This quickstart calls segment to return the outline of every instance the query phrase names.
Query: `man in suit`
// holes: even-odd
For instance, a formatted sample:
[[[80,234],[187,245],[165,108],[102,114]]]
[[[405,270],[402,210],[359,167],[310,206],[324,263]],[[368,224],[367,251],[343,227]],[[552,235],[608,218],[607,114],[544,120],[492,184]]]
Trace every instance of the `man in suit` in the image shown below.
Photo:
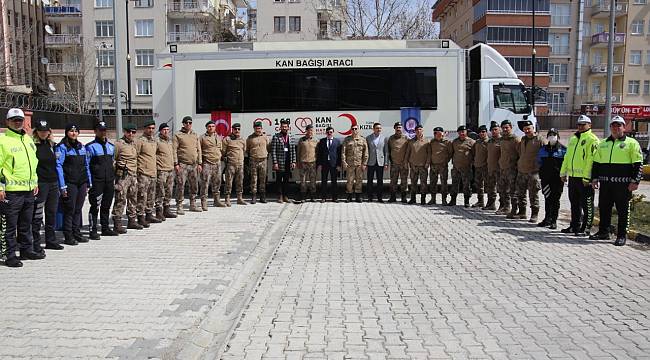
[[[316,153],[317,168],[321,171],[321,202],[325,202],[327,194],[327,182],[329,177],[332,187],[331,191],[332,201],[337,203],[337,183],[338,173],[340,170],[340,148],[341,144],[340,140],[333,137],[334,129],[331,127],[327,127],[326,132],[326,137],[321,139],[320,140],[317,146]]]
[[[383,202],[383,198],[382,194],[383,190],[383,175],[384,171],[388,166],[387,162],[388,144],[387,139],[381,134],[382,128],[380,123],[373,123],[373,134],[366,137],[368,148],[367,179],[367,183],[368,201],[372,203],[373,197],[373,191],[376,195],[379,202]],[[377,182],[374,191],[373,190],[373,181],[376,174]]]

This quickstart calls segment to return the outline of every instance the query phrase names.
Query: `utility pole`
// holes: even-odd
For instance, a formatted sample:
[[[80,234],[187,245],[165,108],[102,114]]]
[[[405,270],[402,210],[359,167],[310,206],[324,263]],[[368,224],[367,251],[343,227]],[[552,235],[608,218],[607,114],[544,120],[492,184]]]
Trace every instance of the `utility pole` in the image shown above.
[[[609,126],[609,122],[612,114],[612,97],[614,54],[615,25],[615,14],[616,0],[610,0],[609,19],[608,53],[607,73],[606,94],[605,114],[604,123],[604,134],[605,138],[609,137],[611,133]]]
[[[113,40],[114,38],[115,60],[114,68],[115,76],[115,85],[116,107],[116,138],[118,139],[122,137],[122,115],[121,102],[119,96],[120,83],[118,54],[119,48],[119,44],[118,27],[116,23],[117,18],[116,15],[116,1],[113,1],[113,5],[112,9],[113,15],[113,29],[114,33]]]
[[[535,88],[536,84],[536,33],[535,21],[536,15],[536,0],[532,0],[532,58],[531,56],[532,65],[531,78],[532,76],[531,87],[531,102],[533,114],[535,113],[535,102],[536,92]]]
[[[127,56],[126,54],[127,72],[127,112],[130,118],[132,114],[131,88],[131,66],[130,45],[129,22],[129,0],[125,0],[126,12],[126,48]]]

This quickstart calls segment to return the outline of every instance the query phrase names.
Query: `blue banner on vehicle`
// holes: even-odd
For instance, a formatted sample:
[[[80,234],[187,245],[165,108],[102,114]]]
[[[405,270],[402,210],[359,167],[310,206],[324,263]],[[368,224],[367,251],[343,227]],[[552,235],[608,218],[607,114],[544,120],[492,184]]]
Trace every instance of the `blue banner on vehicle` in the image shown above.
[[[418,107],[410,107],[406,108],[401,108],[401,121],[403,128],[403,133],[410,139],[415,138],[415,129],[417,125],[421,124],[421,109]]]

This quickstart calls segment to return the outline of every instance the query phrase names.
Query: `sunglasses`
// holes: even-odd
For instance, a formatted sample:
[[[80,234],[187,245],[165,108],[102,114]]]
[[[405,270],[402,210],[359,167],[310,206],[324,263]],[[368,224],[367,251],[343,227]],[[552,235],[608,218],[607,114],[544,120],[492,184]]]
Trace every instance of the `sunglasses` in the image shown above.
[[[192,121],[187,121],[182,124],[192,124]]]
[[[233,128],[233,131],[240,131],[240,128]]]
[[[127,131],[126,132],[126,133],[130,133],[133,134],[137,133],[137,130],[129,130]]]

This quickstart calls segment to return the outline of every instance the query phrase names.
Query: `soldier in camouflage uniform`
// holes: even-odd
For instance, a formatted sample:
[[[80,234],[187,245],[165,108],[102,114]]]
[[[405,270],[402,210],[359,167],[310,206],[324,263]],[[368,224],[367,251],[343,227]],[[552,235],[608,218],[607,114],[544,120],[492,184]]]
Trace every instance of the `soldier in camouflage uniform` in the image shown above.
[[[501,138],[500,133],[501,129],[496,122],[492,122],[490,126],[491,137],[488,141],[487,148],[487,168],[488,172],[485,184],[488,201],[483,210],[497,210],[496,205],[497,186],[499,177],[500,138]],[[501,210],[505,205],[504,201],[500,198],[500,203],[499,210]]]
[[[472,207],[477,207],[482,208],[485,206],[484,197],[484,190],[487,180],[488,171],[487,160],[488,155],[487,152],[488,137],[487,128],[484,124],[479,127],[479,139],[473,144],[474,164],[474,176],[475,184],[478,200]]]
[[[126,233],[126,229],[122,226],[121,219],[125,206],[127,209],[128,224],[127,228],[141,230],[143,227],[137,223],[136,218],[137,213],[136,209],[137,195],[137,151],[134,139],[136,131],[135,125],[131,124],[127,124],[124,128],[124,136],[115,143],[115,162],[116,174],[115,197],[112,214],[115,232],[122,234]]]
[[[309,124],[306,128],[306,135],[300,139],[297,146],[297,164],[300,174],[300,197],[295,203],[300,203],[307,198],[307,194],[309,193],[310,201],[315,202],[314,198],[316,190],[316,150],[318,142],[313,136],[313,125]]]
[[[240,135],[240,130],[241,126],[238,122],[232,125],[232,131],[230,135],[223,140],[223,151],[226,162],[225,181],[226,181],[224,193],[225,197],[225,205],[228,207],[232,206],[230,197],[233,185],[233,181],[236,181],[237,199],[237,204],[242,205],[249,205],[243,199],[244,156],[246,151],[246,141]]]
[[[469,205],[471,194],[471,182],[473,155],[473,151],[472,151],[475,141],[467,136],[467,131],[466,126],[462,125],[457,128],[458,137],[452,141],[452,146],[453,150],[452,161],[453,167],[451,172],[452,174],[452,180],[451,201],[447,204],[452,206],[456,205],[457,194],[458,194],[461,182],[463,186],[464,202],[466,209]]]
[[[516,217],[520,219],[526,219],[526,191],[530,199],[531,215],[529,222],[536,223],[538,219],[539,209],[539,194],[541,187],[539,172],[538,154],[540,150],[544,145],[544,139],[535,133],[535,129],[533,124],[529,119],[523,124],[525,136],[521,138],[518,148],[519,158],[517,164],[518,173],[517,178],[517,184],[518,212]]]
[[[155,204],[156,210],[156,217],[164,221],[167,218],[176,218],[177,216],[170,210],[170,203],[172,195],[174,182],[174,165],[177,161],[176,154],[173,150],[173,146],[172,141],[169,135],[170,129],[168,124],[162,123],[159,127],[159,135],[157,141],[156,161],[157,167],[156,196]]]
[[[203,211],[208,211],[207,199],[210,186],[211,186],[213,195],[213,206],[218,207],[226,207],[220,200],[220,189],[222,177],[221,168],[222,149],[223,147],[222,139],[216,134],[216,124],[212,121],[206,122],[206,133],[202,134],[200,138],[202,161],[202,170],[200,178],[200,189],[201,207]]]
[[[433,196],[429,202],[430,205],[436,204],[436,196],[438,184],[438,178],[440,178],[441,188],[442,204],[447,206],[448,182],[448,163],[453,153],[452,142],[445,138],[444,137],[444,129],[441,127],[434,127],[434,138],[429,142],[431,157],[429,174],[430,180],[429,190]]]
[[[406,196],[408,181],[409,170],[406,155],[408,147],[408,138],[402,133],[402,126],[400,122],[396,122],[394,125],[394,133],[388,140],[388,163],[390,167],[390,190],[391,194],[388,202],[396,202],[396,193],[398,189],[398,180],[401,179],[399,188],[401,195],[401,202],[406,203],[407,201]]]
[[[260,194],[260,203],[266,203],[266,191],[267,169],[270,142],[267,136],[264,132],[261,121],[254,124],[254,133],[247,138],[246,147],[249,160],[250,172],[251,180],[250,178],[251,194],[252,194],[251,203],[255,204],[257,200],[257,193]]]
[[[500,200],[504,206],[495,213],[501,215],[505,215],[510,213],[512,218],[517,212],[517,206],[516,181],[517,175],[518,145],[521,139],[513,135],[512,123],[508,120],[504,120],[501,124],[502,134],[500,141],[499,174],[499,196]]]
[[[138,223],[147,229],[151,223],[159,223],[163,221],[153,216],[155,201],[155,193],[157,177],[157,164],[156,160],[157,142],[154,137],[155,127],[155,121],[152,119],[145,122],[144,126],[143,133],[135,142],[138,155],[138,175],[138,198],[137,209]]]
[[[409,141],[407,151],[406,158],[410,167],[411,185],[410,191],[411,195],[408,204],[416,204],[416,195],[418,188],[418,179],[420,182],[419,188],[421,196],[421,204],[426,205],[427,183],[427,168],[431,158],[431,149],[430,144],[424,137],[424,131],[422,125],[418,124],[416,127],[416,136]]]
[[[367,143],[365,139],[359,135],[358,125],[351,126],[352,135],[345,138],[342,146],[341,157],[341,164],[346,173],[347,184],[346,182],[347,202],[351,202],[354,193],[356,202],[362,202],[361,197],[363,177],[363,173],[366,169],[367,162],[369,157]]]
[[[184,191],[186,180],[189,184],[190,198],[190,206],[189,210],[193,212],[202,212],[201,208],[196,206],[195,200],[198,192],[198,187],[197,176],[202,170],[200,163],[202,158],[200,142],[198,136],[192,129],[192,118],[189,116],[185,116],[182,121],[183,126],[181,130],[173,136],[173,141],[174,151],[176,154],[177,162],[175,168],[177,174],[176,185],[176,203],[178,215],[184,215],[183,205],[184,197]]]

